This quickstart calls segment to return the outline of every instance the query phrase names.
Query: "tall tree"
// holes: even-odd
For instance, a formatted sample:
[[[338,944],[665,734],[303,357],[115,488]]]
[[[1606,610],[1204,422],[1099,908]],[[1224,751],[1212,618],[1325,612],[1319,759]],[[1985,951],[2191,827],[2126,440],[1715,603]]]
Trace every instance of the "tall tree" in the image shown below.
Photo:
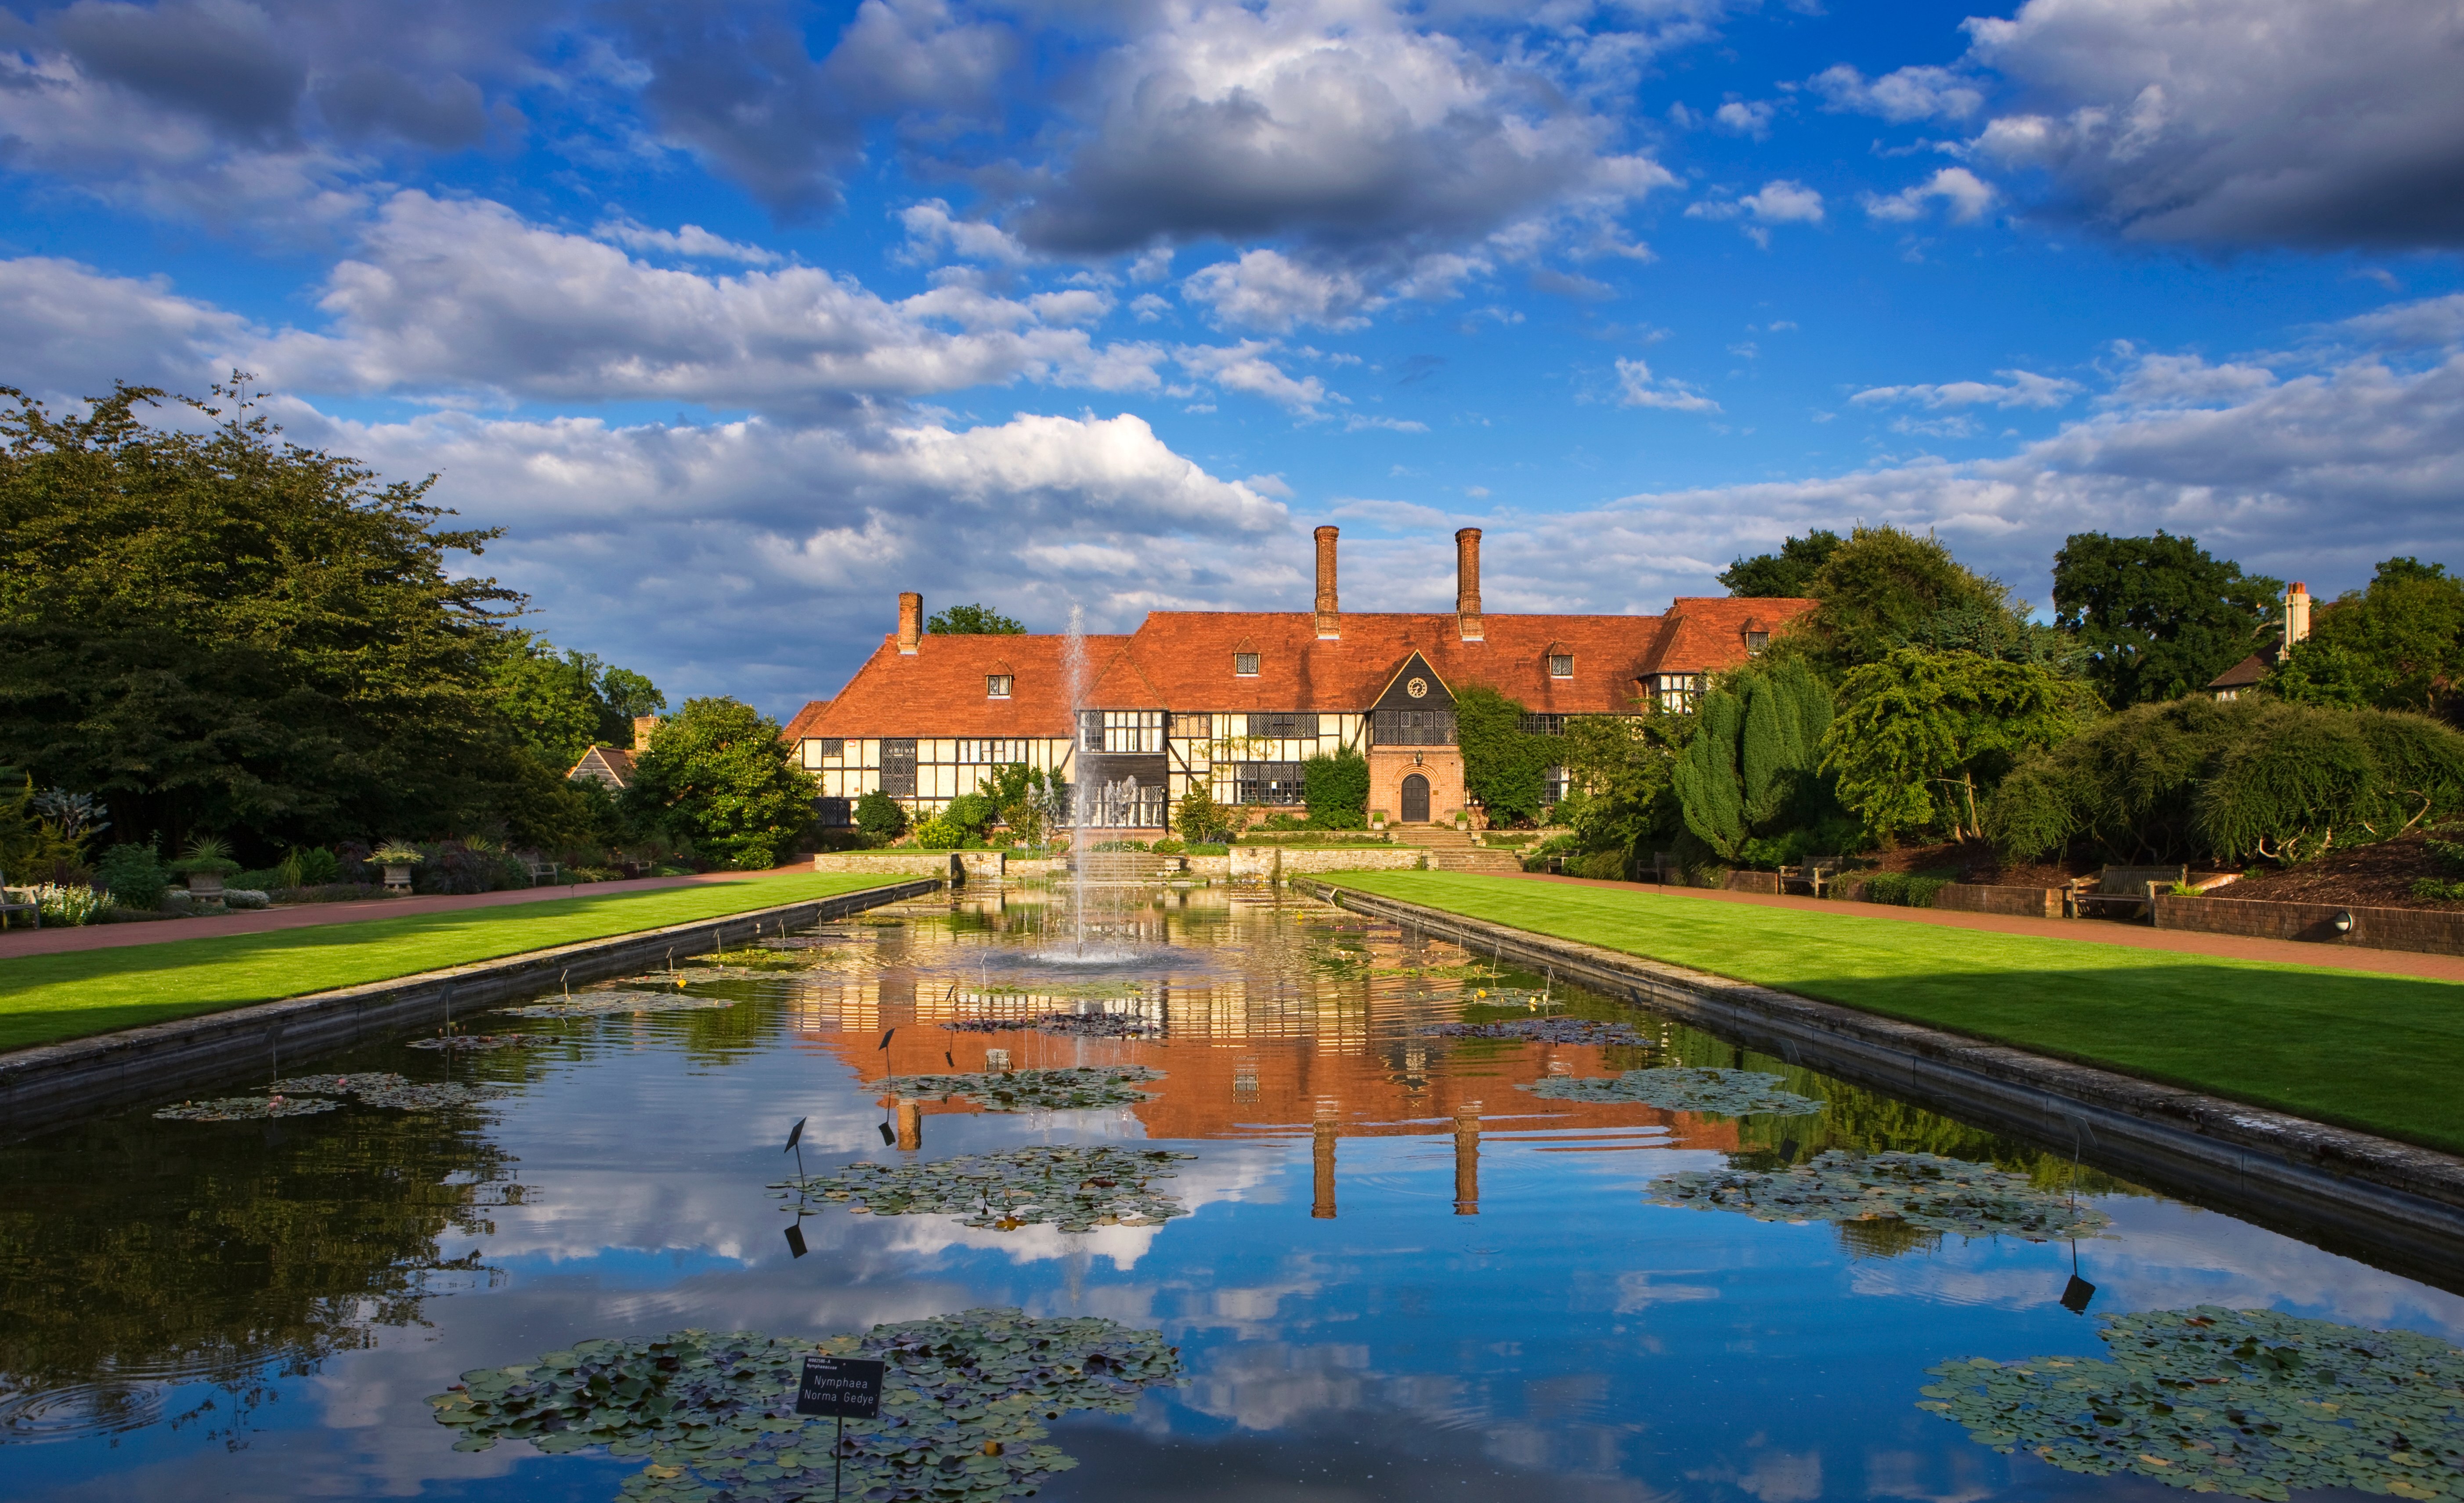
[[[1839,799],[1881,838],[1941,831],[1955,839],[1983,832],[1983,811],[1990,793],[2021,755],[2058,745],[2095,714],[2094,699],[2080,685],[2040,665],[2004,662],[1973,655],[1903,648],[1850,673],[1841,689],[1838,712],[1822,740],[1822,768],[1837,777]]]
[[[1815,577],[1843,542],[1837,534],[1826,530],[1814,530],[1802,538],[1790,535],[1776,553],[1738,558],[1716,577],[1736,598],[1808,598]]]
[[[2382,708],[2454,714],[2458,686],[2464,684],[2464,583],[2440,565],[2402,556],[2383,561],[2366,588],[2346,593],[2318,611],[2310,640],[2270,674],[2269,688],[2298,702],[2331,704],[2360,701]]]
[[[1940,540],[1886,526],[1859,528],[1831,553],[1805,589],[1819,604],[1773,645],[1804,655],[1833,682],[1859,665],[1878,661],[1949,619],[1953,621],[1984,612],[2009,620],[2000,635],[2023,636],[2026,622],[2002,583],[1961,566]]]
[[[496,706],[526,747],[561,773],[594,744],[631,745],[634,717],[666,708],[665,697],[646,675],[604,664],[595,655],[569,649],[560,654],[552,644],[529,632],[508,632],[490,666]]]
[[[1023,635],[1026,629],[1021,622],[979,602],[952,606],[930,617],[926,623],[926,632],[938,635]]]
[[[2052,587],[2057,626],[2074,637],[2086,653],[2085,673],[2108,704],[2118,707],[2172,699],[2194,692],[2262,644],[2276,621],[2282,581],[2262,576],[2245,576],[2235,562],[2212,557],[2190,537],[2175,537],[2160,530],[2151,537],[2115,537],[2094,532],[2072,534],[2056,556]]]
[[[777,723],[733,698],[710,697],[686,700],[680,714],[661,722],[647,748],[635,752],[636,777],[625,796],[639,816],[691,839],[739,869],[765,869],[786,859],[799,836],[812,823],[818,780],[796,766]]]

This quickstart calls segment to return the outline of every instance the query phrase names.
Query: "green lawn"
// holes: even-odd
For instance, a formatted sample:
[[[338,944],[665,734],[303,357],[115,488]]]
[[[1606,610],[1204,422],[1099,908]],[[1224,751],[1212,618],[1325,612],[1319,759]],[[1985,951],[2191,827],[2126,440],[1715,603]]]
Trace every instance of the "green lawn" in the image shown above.
[[[2233,1098],[2453,1152],[2464,1148],[2464,986],[2412,978],[2223,959],[2077,941],[2014,936],[1857,915],[1723,903],[1651,892],[1538,882],[1463,873],[1371,872],[1329,878],[1339,885],[1651,958]]]
[[[806,873],[320,926],[291,930],[187,939],[95,950],[0,959],[0,1049],[28,1046],[455,966],[563,945],[834,895],[882,884],[880,875]]]

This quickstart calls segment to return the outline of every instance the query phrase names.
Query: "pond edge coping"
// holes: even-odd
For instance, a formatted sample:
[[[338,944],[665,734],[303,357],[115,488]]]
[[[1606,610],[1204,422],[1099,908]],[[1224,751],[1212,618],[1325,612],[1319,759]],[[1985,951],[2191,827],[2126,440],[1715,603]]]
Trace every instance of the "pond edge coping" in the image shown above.
[[[1790,1063],[1886,1091],[2096,1163],[2100,1167],[2227,1209],[2263,1226],[2403,1274],[2449,1291],[2464,1292],[2464,1157],[2235,1100],[1654,960],[1317,881],[1295,883],[1332,904],[1538,968],[1603,994],[1711,1028]]]
[[[228,1082],[234,1071],[269,1063],[277,1046],[286,1069],[324,1054],[487,1010],[561,984],[581,984],[633,973],[669,957],[708,952],[779,926],[801,927],[937,891],[942,880],[918,880],[564,945],[453,967],[0,1053],[0,1140],[13,1140],[194,1086]]]

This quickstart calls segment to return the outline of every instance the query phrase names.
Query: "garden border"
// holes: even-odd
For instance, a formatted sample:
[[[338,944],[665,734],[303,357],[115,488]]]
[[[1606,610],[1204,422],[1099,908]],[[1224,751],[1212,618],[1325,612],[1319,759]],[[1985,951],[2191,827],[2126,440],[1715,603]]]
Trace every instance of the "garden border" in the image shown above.
[[[498,1005],[564,981],[588,982],[637,971],[672,955],[702,953],[780,926],[800,927],[939,890],[942,880],[923,879],[541,949],[479,962],[0,1054],[0,1138],[18,1139],[141,1100],[228,1078],[236,1070],[282,1052],[285,1066],[363,1042]]]
[[[1894,1093],[2096,1163],[2101,1168],[2215,1203],[2268,1227],[2464,1294],[2464,1158],[2256,1106],[1620,952],[1305,878],[1299,884],[1326,902],[1534,967],[1611,996],[1701,1024],[1791,1063]]]

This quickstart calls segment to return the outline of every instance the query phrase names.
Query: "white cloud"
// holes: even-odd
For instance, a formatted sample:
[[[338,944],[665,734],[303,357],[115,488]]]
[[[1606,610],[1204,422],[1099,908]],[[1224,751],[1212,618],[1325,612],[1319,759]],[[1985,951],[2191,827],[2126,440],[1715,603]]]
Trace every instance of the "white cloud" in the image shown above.
[[[1868,215],[1880,221],[1905,222],[1922,218],[1933,201],[1947,203],[1953,222],[1973,223],[1991,209],[1997,198],[1997,191],[1963,166],[1941,167],[1928,181],[1885,197],[1868,193],[1861,200]]]
[[[776,265],[784,258],[761,247],[728,240],[690,223],[675,231],[659,229],[627,220],[616,220],[602,224],[593,232],[597,238],[644,252],[660,252],[687,258],[727,260],[760,266]]]
[[[1007,266],[1024,265],[1031,255],[1016,238],[994,224],[954,218],[946,201],[934,199],[907,207],[896,214],[908,237],[906,259],[926,264],[944,258],[988,262]]]
[[[2416,0],[2190,0],[2157,6],[2105,0],[2029,0],[2009,19],[1969,19],[1970,64],[1999,72],[2011,101],[1976,141],[1983,156],[2048,172],[2057,193],[2053,204],[2134,238],[2214,244],[2454,246],[2464,242],[2464,90],[2455,86],[2460,31],[2453,5]]]
[[[1236,260],[1210,264],[1181,283],[1181,295],[1209,309],[1210,320],[1221,327],[1253,329],[1284,335],[1302,322],[1343,331],[1364,327],[1368,320],[1361,315],[1381,305],[1382,300],[1372,295],[1358,273],[1339,268],[1322,270],[1302,264],[1269,248],[1244,250]]]
[[[1697,202],[1685,210],[1686,217],[1720,221],[1747,219],[1746,232],[1760,245],[1768,245],[1768,227],[1794,223],[1820,224],[1825,214],[1821,193],[1793,180],[1771,180],[1755,193],[1739,198]]]
[[[70,261],[42,256],[0,261],[0,346],[9,350],[10,381],[41,397],[74,399],[107,395],[117,380],[201,395],[205,383],[237,363],[258,336],[245,318],[173,293],[167,278],[123,278]]]
[[[1718,403],[1705,397],[1686,383],[1668,379],[1656,379],[1645,360],[1620,359],[1615,363],[1619,384],[1619,404],[1681,411],[1718,411]]]
[[[1727,130],[1760,139],[1767,135],[1775,108],[1768,101],[1730,100],[1718,107],[1711,116],[1715,123]]]
[[[1983,106],[1984,95],[1974,80],[1940,67],[1907,66],[1869,81],[1853,66],[1842,64],[1829,68],[1810,80],[1811,86],[1824,98],[1827,108],[1878,115],[1896,123],[1935,118],[1955,120],[1970,118]]]
[[[1300,414],[1310,415],[1330,397],[1322,381],[1313,376],[1296,380],[1264,357],[1276,346],[1265,341],[1244,340],[1233,346],[1181,346],[1173,351],[1175,359],[1186,370],[1225,389],[1255,395]]]
[[[2335,329],[2371,343],[2408,349],[2449,346],[2464,343],[2464,294],[2453,294],[2396,305],[2343,320]]]
[[[2065,379],[2050,378],[2022,370],[2006,370],[1995,373],[2006,380],[2003,385],[1970,381],[1947,383],[1876,387],[1858,392],[1849,400],[1860,405],[1912,403],[1933,408],[1957,408],[1987,404],[2001,408],[2048,408],[2062,405],[2081,389],[2078,383]]]

